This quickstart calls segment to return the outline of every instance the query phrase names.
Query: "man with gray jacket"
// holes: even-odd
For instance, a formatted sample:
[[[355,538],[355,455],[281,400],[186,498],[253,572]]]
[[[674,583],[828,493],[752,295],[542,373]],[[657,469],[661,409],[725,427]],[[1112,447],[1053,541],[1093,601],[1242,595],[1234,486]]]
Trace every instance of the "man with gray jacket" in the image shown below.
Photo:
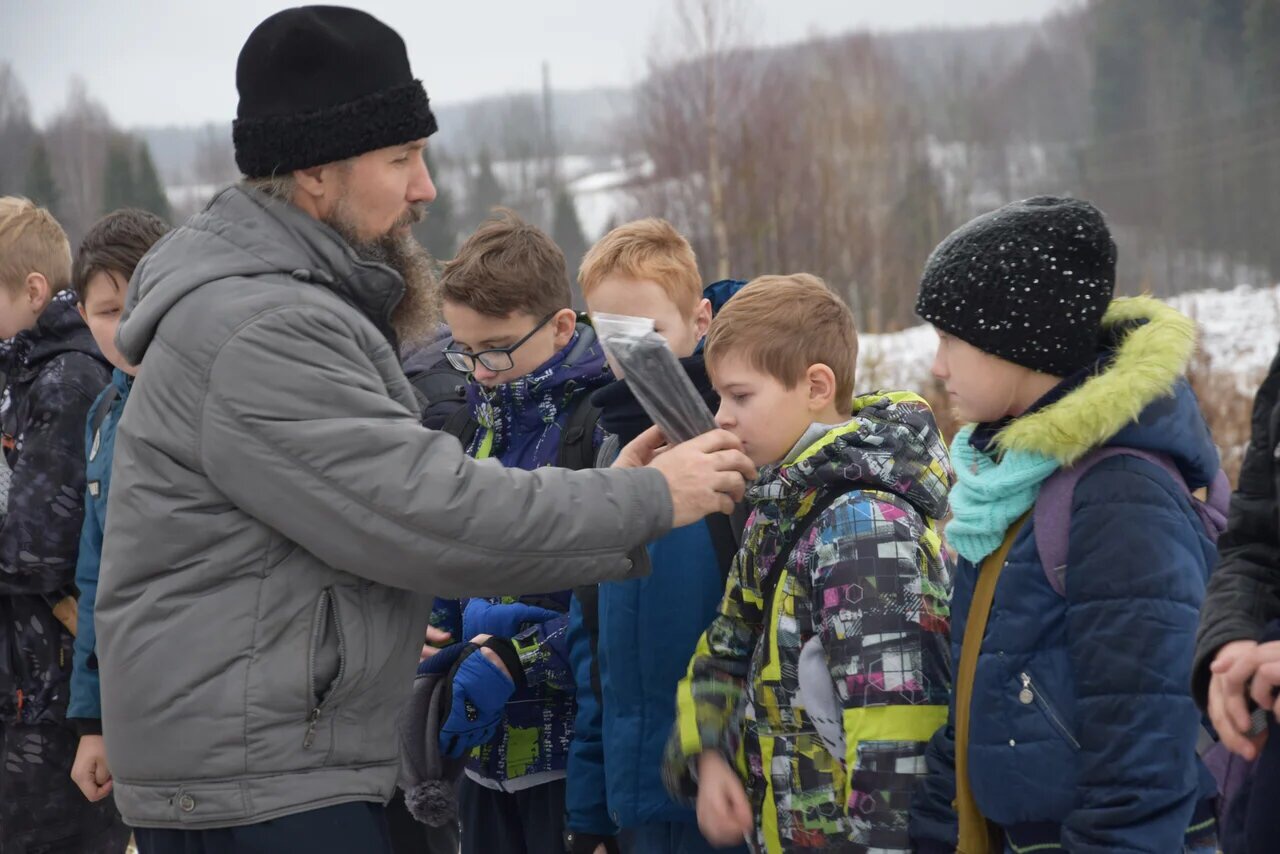
[[[717,432],[654,456],[661,439],[647,435],[623,453],[630,469],[528,472],[470,461],[453,438],[420,427],[414,394],[397,361],[395,343],[431,320],[423,259],[407,228],[436,193],[421,156],[436,123],[397,33],[363,12],[335,7],[305,7],[277,13],[254,29],[236,67],[240,102],[234,132],[237,162],[249,181],[225,191],[143,260],[132,281],[117,341],[126,359],[144,364],[119,428],[97,609],[104,733],[118,808],[137,833],[141,851],[384,851],[387,846],[382,806],[392,794],[398,767],[396,720],[407,699],[433,595],[459,597],[560,589],[634,573],[627,551],[740,499],[751,468],[732,436]]]

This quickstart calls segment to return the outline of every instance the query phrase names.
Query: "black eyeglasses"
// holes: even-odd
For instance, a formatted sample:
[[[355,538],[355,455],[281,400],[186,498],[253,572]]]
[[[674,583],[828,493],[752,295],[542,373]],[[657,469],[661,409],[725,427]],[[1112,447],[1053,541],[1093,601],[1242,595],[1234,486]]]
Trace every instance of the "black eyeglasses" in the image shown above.
[[[514,367],[513,353],[556,316],[557,312],[553,312],[545,317],[523,337],[510,346],[485,350],[473,353],[465,350],[445,349],[444,354],[454,369],[469,373],[474,372],[477,363],[490,371],[497,373],[510,370]]]

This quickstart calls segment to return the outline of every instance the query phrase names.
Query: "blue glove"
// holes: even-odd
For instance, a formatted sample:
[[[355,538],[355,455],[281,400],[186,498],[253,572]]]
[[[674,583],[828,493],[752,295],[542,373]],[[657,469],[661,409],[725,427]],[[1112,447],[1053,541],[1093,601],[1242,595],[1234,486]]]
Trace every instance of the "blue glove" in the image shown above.
[[[444,673],[451,669],[456,661],[466,650],[467,644],[460,642],[455,642],[441,648],[431,656],[419,662],[417,673],[418,677],[434,673]]]
[[[508,639],[516,637],[527,624],[539,624],[565,615],[552,610],[519,602],[507,604],[496,604],[484,599],[470,599],[463,613],[463,638],[470,639],[482,634],[486,634]]]
[[[470,644],[465,645],[471,648],[463,654],[454,672],[449,715],[441,727],[439,742],[441,753],[450,758],[459,758],[476,746],[487,743],[493,739],[502,723],[505,705],[515,690],[515,683],[481,653],[480,648]]]

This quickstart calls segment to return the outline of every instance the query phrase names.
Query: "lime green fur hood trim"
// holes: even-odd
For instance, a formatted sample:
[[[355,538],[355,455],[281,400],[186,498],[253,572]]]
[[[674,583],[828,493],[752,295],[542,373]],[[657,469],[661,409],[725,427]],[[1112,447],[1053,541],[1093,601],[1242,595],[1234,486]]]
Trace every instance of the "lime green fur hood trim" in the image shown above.
[[[1179,379],[1185,374],[1196,346],[1196,331],[1193,321],[1152,296],[1114,299],[1102,321],[1104,327],[1147,321],[1125,333],[1110,367],[1052,405],[1014,421],[996,437],[996,446],[1002,451],[1028,451],[1050,456],[1066,467],[1092,450],[1103,445],[1134,420],[1153,402],[1172,393]]]

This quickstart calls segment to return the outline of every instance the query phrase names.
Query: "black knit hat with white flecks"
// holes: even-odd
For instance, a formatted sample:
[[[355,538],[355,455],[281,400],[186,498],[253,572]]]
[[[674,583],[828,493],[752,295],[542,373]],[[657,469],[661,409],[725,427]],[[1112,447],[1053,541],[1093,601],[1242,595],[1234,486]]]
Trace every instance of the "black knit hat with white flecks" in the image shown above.
[[[1113,298],[1115,283],[1116,247],[1100,210],[1081,200],[1043,196],[1015,202],[978,217],[953,232],[932,253],[925,266],[915,310],[922,319],[989,354],[1052,376],[1068,376],[1095,360],[1100,339],[1102,318]]]
[[[306,6],[280,11],[261,22],[248,37],[237,62],[236,80],[240,98],[232,132],[236,161],[243,174],[251,178],[275,175],[342,160],[382,148],[399,145],[430,136],[438,128],[422,83],[412,76],[404,42],[395,30],[366,12],[338,6]]]

